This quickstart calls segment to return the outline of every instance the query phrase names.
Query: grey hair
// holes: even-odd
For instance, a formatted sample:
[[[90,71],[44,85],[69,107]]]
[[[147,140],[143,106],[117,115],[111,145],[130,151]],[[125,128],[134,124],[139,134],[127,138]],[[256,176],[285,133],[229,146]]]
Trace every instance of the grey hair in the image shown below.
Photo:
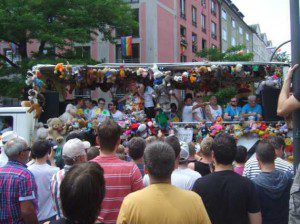
[[[26,141],[20,138],[15,138],[7,142],[4,146],[5,153],[9,159],[10,159],[16,156],[21,152],[24,150],[27,145]]]
[[[165,180],[170,178],[172,173],[174,169],[175,161],[175,153],[171,146],[169,144],[162,142],[156,142],[149,144],[146,148],[144,154],[144,160],[145,166],[149,172],[150,176],[156,179],[157,180]]]
[[[249,97],[248,95],[248,100],[256,100],[256,96],[254,95],[250,95]]]

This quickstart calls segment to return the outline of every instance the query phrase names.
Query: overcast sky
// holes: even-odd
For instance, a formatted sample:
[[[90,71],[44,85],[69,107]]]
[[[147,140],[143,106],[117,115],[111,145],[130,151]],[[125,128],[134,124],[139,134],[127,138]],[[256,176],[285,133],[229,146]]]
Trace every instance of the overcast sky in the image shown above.
[[[290,17],[289,0],[231,0],[239,9],[245,16],[244,21],[249,25],[258,23],[260,26],[261,32],[267,34],[268,39],[272,41],[273,46],[277,46],[282,43],[290,39]],[[290,52],[290,44],[288,44],[281,50]]]

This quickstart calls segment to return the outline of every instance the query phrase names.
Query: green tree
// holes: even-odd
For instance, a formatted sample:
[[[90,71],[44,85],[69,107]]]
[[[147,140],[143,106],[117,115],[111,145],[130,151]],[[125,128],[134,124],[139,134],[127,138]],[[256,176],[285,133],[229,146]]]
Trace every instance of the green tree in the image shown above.
[[[291,61],[290,55],[285,51],[283,52],[277,52],[274,56],[273,61],[284,62],[290,63]]]
[[[12,43],[17,46],[17,50],[21,57],[25,62],[28,57],[27,50],[27,44],[37,39],[40,44],[36,57],[41,56],[47,43],[53,47],[61,49],[71,49],[74,43],[88,43],[102,33],[103,40],[114,41],[113,30],[117,29],[123,32],[127,32],[137,25],[133,17],[132,11],[129,5],[122,0],[29,0],[0,0],[0,41],[4,41]],[[14,67],[20,67],[4,55],[0,53],[0,59],[4,60]],[[55,56],[61,57],[63,54],[54,51]]]
[[[203,49],[203,50],[197,53],[197,56],[203,58],[205,58],[210,61],[250,61],[253,59],[254,55],[252,52],[246,53],[245,52],[246,47],[243,45],[239,45],[228,48],[223,54],[220,49],[214,48]]]

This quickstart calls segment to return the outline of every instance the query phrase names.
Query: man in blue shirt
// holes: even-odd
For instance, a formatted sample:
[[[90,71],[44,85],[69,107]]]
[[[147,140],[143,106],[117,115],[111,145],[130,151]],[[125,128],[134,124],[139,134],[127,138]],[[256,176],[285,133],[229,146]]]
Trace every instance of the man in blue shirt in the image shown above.
[[[262,107],[258,104],[256,102],[256,96],[252,95],[251,94],[248,98],[248,104],[244,105],[242,109],[242,117],[246,119],[244,120],[261,120],[262,118]]]
[[[231,98],[230,104],[226,107],[224,115],[224,120],[231,121],[235,121],[240,120],[242,111],[241,107],[237,106],[238,102],[237,98],[236,97],[232,97],[234,98]]]

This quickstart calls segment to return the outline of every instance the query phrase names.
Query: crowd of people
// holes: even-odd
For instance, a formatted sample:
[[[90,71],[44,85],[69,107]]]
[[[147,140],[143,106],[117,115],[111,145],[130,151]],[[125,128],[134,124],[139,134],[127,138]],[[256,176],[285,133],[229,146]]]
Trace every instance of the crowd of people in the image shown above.
[[[122,128],[112,119],[106,119],[98,126],[96,146],[91,144],[73,133],[68,136],[62,150],[63,169],[57,168],[55,158],[55,147],[47,140],[36,141],[30,148],[27,142],[15,133],[5,139],[4,149],[9,161],[0,168],[1,209],[0,216],[0,223],[72,223],[76,224],[103,223],[223,223],[288,223],[290,193],[294,172],[292,164],[284,160],[284,151],[285,143],[281,137],[273,136],[259,142],[256,148],[256,154],[247,160],[247,150],[242,146],[237,146],[236,140],[230,134],[222,133],[213,138],[207,136],[201,143],[198,149],[194,143],[180,142],[175,135],[159,138],[153,136],[146,138],[134,137],[123,146],[121,140]]]
[[[252,120],[257,121],[262,119],[262,107],[257,102],[256,96],[252,95],[248,97],[248,103],[241,107],[239,105],[239,101],[237,97],[232,97],[223,111],[222,106],[218,105],[216,96],[212,95],[209,98],[208,102],[204,102],[204,98],[208,98],[201,92],[191,93],[187,93],[182,101],[175,93],[171,93],[170,108],[166,112],[156,100],[154,90],[151,86],[146,86],[133,82],[129,86],[129,92],[121,99],[114,98],[108,102],[103,98],[99,98],[97,102],[87,98],[86,99],[78,98],[66,107],[66,111],[60,118],[66,123],[75,119],[82,118],[90,122],[95,119],[101,122],[107,117],[112,118],[115,122],[129,120],[133,115],[143,121],[153,119],[162,124],[168,122],[204,122],[213,123],[220,118],[226,121],[235,121],[239,122],[245,120],[249,121]]]
[[[23,138],[9,129],[2,138],[3,148],[9,162],[0,163],[0,223],[50,224],[139,223],[185,223],[242,224],[246,223],[257,224],[264,223],[269,224],[300,223],[300,170],[298,169],[295,176],[293,165],[286,161],[284,153],[285,145],[284,139],[279,136],[271,136],[258,142],[254,154],[249,158],[245,147],[237,145],[237,140],[228,133],[221,133],[212,138],[208,136],[201,141],[200,146],[192,142],[180,142],[175,135],[163,136],[151,136],[147,138],[135,137],[126,142],[121,140],[122,129],[113,116],[106,116],[104,112],[104,100],[100,99],[97,107],[101,112],[94,111],[92,102],[86,103],[86,108],[82,109],[83,102],[78,101],[76,108],[77,116],[88,116],[92,118],[94,113],[103,114],[103,120],[97,128],[97,141],[90,142],[80,133],[72,132],[67,137],[59,157],[55,157],[57,148],[52,141],[40,140],[33,142],[32,146]],[[216,97],[211,97],[209,105],[198,100],[194,106],[192,98],[186,97],[185,107],[199,118],[206,116],[213,119],[221,114],[221,109],[216,103]],[[237,99],[233,98],[223,117],[234,119],[241,115],[245,118],[261,119],[259,106],[255,103],[255,98],[251,96],[247,105],[242,109],[236,106]],[[291,75],[295,66],[288,74],[279,99],[278,112],[284,112],[284,104],[296,103],[293,108],[300,108],[298,95],[291,96],[286,83],[291,81]],[[200,108],[207,108],[205,113],[192,112]],[[115,107],[107,112],[112,111],[116,115],[117,111]],[[110,108],[117,104],[113,102]]]

